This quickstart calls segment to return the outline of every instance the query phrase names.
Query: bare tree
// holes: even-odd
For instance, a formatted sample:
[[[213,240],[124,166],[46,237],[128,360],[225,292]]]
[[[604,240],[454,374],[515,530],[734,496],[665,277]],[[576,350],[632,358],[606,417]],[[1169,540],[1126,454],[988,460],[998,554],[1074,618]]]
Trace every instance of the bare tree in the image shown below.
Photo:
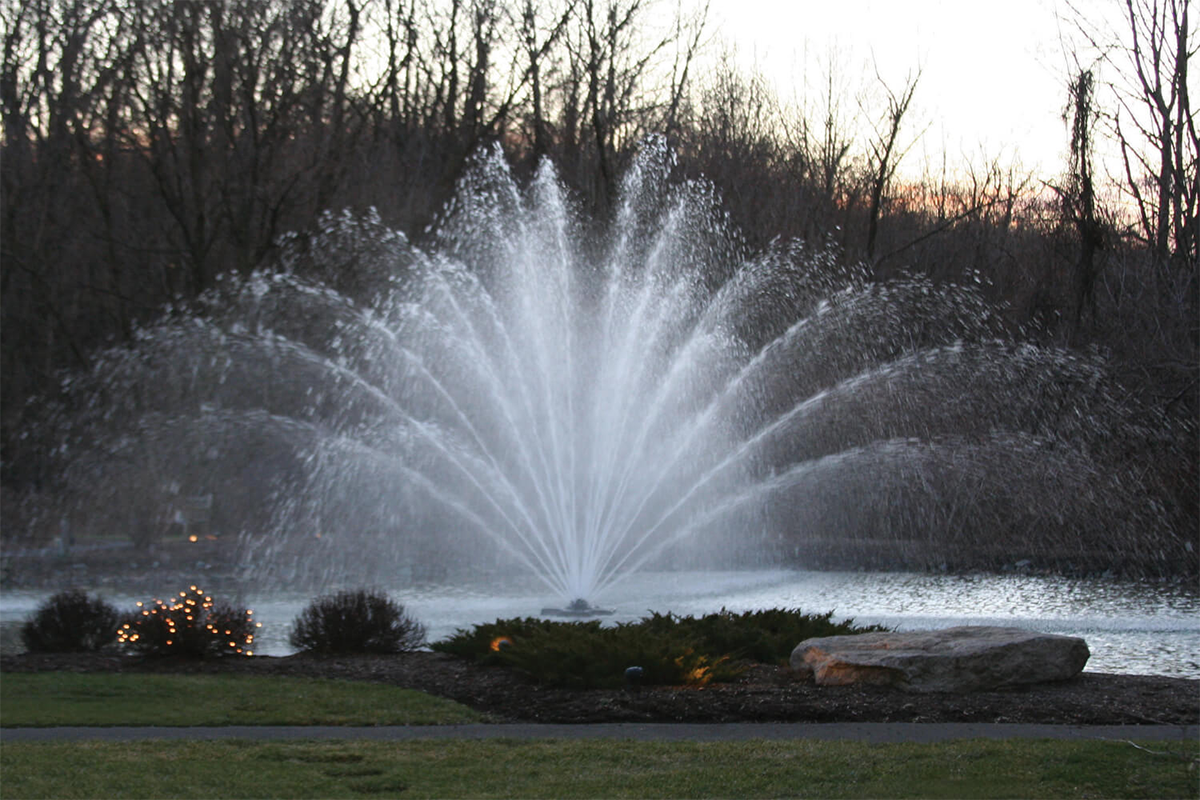
[[[1189,37],[1195,35],[1188,22],[1189,0],[1126,0],[1128,41],[1120,52],[1132,69],[1132,87],[1119,87],[1117,95],[1120,106],[1114,121],[1126,173],[1126,185],[1136,204],[1145,238],[1161,262],[1174,255],[1182,262],[1195,265],[1198,257],[1197,244],[1200,239],[1200,178],[1197,171],[1197,155],[1200,149],[1195,120],[1191,113],[1187,79],[1187,63],[1194,54],[1194,44],[1189,44]],[[1150,195],[1141,189],[1143,175],[1149,178]],[[1153,153],[1158,163],[1150,160],[1147,153]]]
[[[1103,100],[1115,106],[1106,114],[1121,158],[1121,184],[1137,219],[1135,234],[1151,249],[1160,265],[1173,261],[1185,269],[1198,261],[1197,243],[1200,238],[1200,180],[1197,176],[1200,140],[1191,110],[1188,86],[1188,63],[1195,54],[1195,29],[1189,18],[1189,0],[1122,0],[1120,6],[1124,29],[1098,29],[1085,9],[1070,5],[1074,26],[1099,63],[1114,71],[1105,84],[1107,93]]]
[[[580,122],[588,127],[588,138],[595,154],[596,167],[593,191],[599,207],[608,207],[615,178],[618,143],[630,148],[639,134],[647,132],[648,112],[660,99],[643,84],[659,55],[673,40],[671,31],[661,37],[647,38],[642,31],[650,1],[645,0],[581,0],[579,19],[582,35],[577,39],[582,48],[574,56],[583,68],[578,73],[584,84]]]
[[[869,198],[866,252],[868,259],[874,258],[879,221],[887,190],[892,181],[897,167],[911,145],[902,147],[898,141],[902,124],[912,102],[921,74],[919,69],[915,75],[910,75],[899,93],[893,91],[876,72],[876,77],[886,96],[886,108],[882,121],[873,124],[874,135],[868,145],[868,188]]]
[[[577,13],[578,0],[566,0],[556,7],[543,6],[536,0],[525,0],[521,10],[519,32],[523,50],[524,72],[522,77],[529,89],[528,128],[527,136],[532,139],[532,152],[536,158],[551,152],[554,126],[551,121],[550,92],[554,73],[561,68],[556,63],[555,49],[561,45],[568,32],[568,26]]]
[[[825,93],[824,106],[820,127],[821,138],[817,148],[817,158],[825,202],[831,205],[835,203],[839,190],[839,181],[845,174],[846,161],[853,145],[853,119],[846,120],[840,101],[841,90],[836,83],[834,61],[831,53],[827,67],[824,84]]]
[[[690,16],[685,16],[681,6],[677,7],[675,18],[673,38],[676,45],[671,71],[669,100],[662,129],[666,135],[671,136],[679,132],[680,126],[680,113],[691,87],[690,72],[702,47],[707,28],[707,23],[710,4],[706,1],[703,6],[694,11]]]

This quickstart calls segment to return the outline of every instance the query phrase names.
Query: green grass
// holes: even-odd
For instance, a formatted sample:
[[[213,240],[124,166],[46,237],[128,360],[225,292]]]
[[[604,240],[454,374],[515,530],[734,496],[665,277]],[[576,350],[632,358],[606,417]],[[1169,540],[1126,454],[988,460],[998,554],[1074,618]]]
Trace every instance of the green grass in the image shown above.
[[[969,798],[1040,797],[1138,798],[1197,797],[1196,743],[1151,743],[1143,750],[1124,742],[1025,740],[970,740],[932,745],[797,741],[654,743],[621,741],[488,741],[250,743],[246,741],[11,743],[0,749],[4,798],[210,798],[507,797],[930,797]]]
[[[83,674],[58,672],[29,674],[5,673],[0,680],[0,726],[116,725],[205,726],[226,725],[376,725],[449,724],[483,721],[484,717],[466,706],[416,691],[372,683],[303,678],[220,675]]]

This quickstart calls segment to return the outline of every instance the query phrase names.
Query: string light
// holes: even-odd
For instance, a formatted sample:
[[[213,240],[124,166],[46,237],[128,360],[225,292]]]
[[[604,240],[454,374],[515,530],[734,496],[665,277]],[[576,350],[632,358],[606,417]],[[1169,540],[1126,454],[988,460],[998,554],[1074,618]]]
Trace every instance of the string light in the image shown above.
[[[136,604],[141,614],[122,624],[118,632],[118,643],[140,643],[147,648],[156,637],[166,648],[180,648],[184,651],[199,652],[220,648],[206,647],[195,637],[233,637],[226,639],[215,639],[233,653],[249,656],[254,652],[239,645],[235,638],[243,636],[241,630],[235,635],[233,626],[219,626],[215,623],[229,619],[225,614],[214,618],[214,600],[193,584],[189,592],[181,591],[168,602],[156,598],[148,609],[140,600]],[[244,646],[252,645],[254,634],[251,629],[244,634]],[[246,609],[244,621],[248,627],[251,623],[253,610]],[[162,630],[166,632],[151,636],[145,634]],[[262,623],[253,623],[253,628],[260,628]],[[180,619],[173,612],[180,612]]]

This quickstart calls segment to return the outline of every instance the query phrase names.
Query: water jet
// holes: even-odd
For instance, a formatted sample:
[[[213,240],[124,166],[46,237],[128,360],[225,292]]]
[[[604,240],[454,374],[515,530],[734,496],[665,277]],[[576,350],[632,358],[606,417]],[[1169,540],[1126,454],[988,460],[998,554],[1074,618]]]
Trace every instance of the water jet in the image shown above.
[[[124,534],[143,544],[161,541],[175,497],[209,497],[206,522],[227,565],[254,586],[363,586],[405,580],[477,586],[527,575],[560,599],[590,603],[641,569],[875,563],[885,566],[995,566],[1023,559],[1085,570],[1120,563],[1149,571],[1196,559],[1176,529],[1153,464],[1176,456],[1163,420],[1129,403],[1099,357],[1038,344],[1003,318],[976,285],[941,285],[916,273],[881,281],[828,247],[789,241],[751,252],[726,217],[711,185],[674,178],[672,153],[661,140],[649,140],[629,169],[607,232],[593,236],[548,162],[522,187],[498,150],[482,151],[466,171],[454,200],[418,247],[371,213],[326,213],[317,229],[284,237],[271,269],[233,277],[98,357],[90,373],[71,376],[31,436],[54,477],[36,495],[41,531],[67,530],[82,543]]]

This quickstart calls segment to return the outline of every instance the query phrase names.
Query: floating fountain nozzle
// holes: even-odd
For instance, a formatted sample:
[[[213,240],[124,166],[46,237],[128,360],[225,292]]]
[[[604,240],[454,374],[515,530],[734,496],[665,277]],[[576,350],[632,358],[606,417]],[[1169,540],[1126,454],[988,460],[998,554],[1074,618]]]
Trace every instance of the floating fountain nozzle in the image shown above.
[[[582,598],[576,598],[569,603],[566,608],[542,608],[541,614],[549,616],[582,617],[607,616],[615,612],[610,609],[603,609],[592,605]]]

